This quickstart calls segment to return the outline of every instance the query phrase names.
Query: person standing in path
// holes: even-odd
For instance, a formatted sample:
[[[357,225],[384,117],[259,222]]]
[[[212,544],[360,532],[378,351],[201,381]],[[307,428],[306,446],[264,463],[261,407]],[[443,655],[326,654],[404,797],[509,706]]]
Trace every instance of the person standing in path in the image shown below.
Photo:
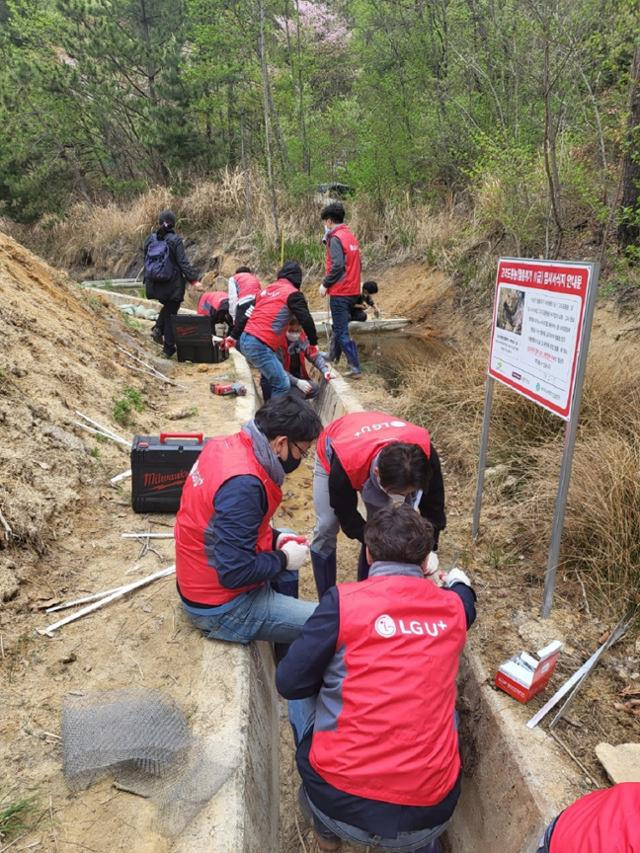
[[[350,413],[330,423],[318,437],[314,470],[313,497],[316,520],[311,547],[312,566],[319,597],[336,582],[337,560],[337,535],[340,527],[348,538],[364,541],[365,521],[358,510],[358,497],[361,493],[369,517],[377,510],[395,502],[407,502],[432,523],[434,530],[434,547],[436,549],[440,532],[446,525],[444,486],[439,458],[427,430],[388,413],[374,410]],[[363,549],[358,568],[359,581],[367,576],[368,566]]]
[[[339,202],[334,202],[324,207],[321,213],[325,231],[323,241],[325,245],[325,276],[320,288],[320,294],[325,297],[328,293],[332,324],[332,335],[335,340],[335,353],[344,352],[349,365],[346,375],[353,379],[360,379],[362,375],[356,343],[349,336],[349,325],[353,305],[361,298],[361,262],[360,249],[357,239],[344,223],[345,213],[344,206]]]
[[[228,335],[237,341],[246,322],[245,317],[255,304],[257,299],[263,288],[259,278],[246,266],[238,267],[234,274],[228,281],[229,312],[232,319],[232,327]]]
[[[276,670],[277,691],[289,701],[289,716],[294,732],[297,765],[303,783],[298,794],[301,808],[312,821],[320,850],[338,850],[341,839],[370,848],[431,853],[443,850],[438,839],[451,818],[460,794],[461,770],[455,709],[457,672],[468,629],[476,619],[476,597],[466,573],[456,567],[445,576],[443,589],[428,578],[428,555],[433,545],[431,524],[406,505],[392,505],[377,512],[367,524],[364,538],[372,566],[368,579],[358,583],[341,583],[327,592]]]
[[[308,546],[295,533],[275,530],[269,524],[282,499],[282,486],[286,475],[297,468],[321,430],[321,422],[311,407],[297,397],[286,395],[269,401],[256,412],[255,417],[234,434],[214,437],[207,442],[186,480],[175,525],[176,575],[177,589],[190,621],[209,638],[245,644],[255,639],[285,644],[293,640],[315,608],[315,601],[301,601],[282,591],[297,591],[297,573],[308,556]]]
[[[177,314],[184,298],[187,281],[198,291],[202,288],[197,270],[191,265],[186,255],[182,238],[175,232],[176,216],[172,211],[166,210],[159,213],[157,229],[148,235],[144,243],[144,284],[147,298],[158,300],[163,305],[151,333],[153,340],[157,343],[162,343],[164,357],[171,358],[176,350],[174,335],[171,323],[171,316]]]
[[[286,394],[291,386],[290,379],[276,352],[286,346],[286,331],[292,320],[297,319],[308,338],[307,356],[313,359],[319,355],[316,328],[305,298],[301,292],[302,272],[300,265],[294,261],[287,261],[277,273],[277,281],[262,291],[247,321],[239,341],[239,349],[252,366],[259,370],[269,383],[273,397]],[[232,336],[223,341],[226,346],[234,346],[236,341]]]

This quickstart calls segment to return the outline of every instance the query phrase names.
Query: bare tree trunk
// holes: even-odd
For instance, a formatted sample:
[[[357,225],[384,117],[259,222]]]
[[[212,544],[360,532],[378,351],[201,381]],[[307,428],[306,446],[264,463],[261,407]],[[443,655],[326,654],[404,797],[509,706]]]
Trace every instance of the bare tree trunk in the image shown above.
[[[544,36],[545,40],[544,51],[543,91],[544,99],[544,157],[545,167],[549,188],[550,202],[556,229],[556,239],[553,251],[554,256],[558,255],[562,246],[563,232],[560,193],[560,184],[557,165],[556,150],[556,127],[552,115],[552,86],[550,74],[550,35],[545,26]]]
[[[271,211],[275,235],[274,244],[277,250],[280,240],[280,232],[274,176],[271,137],[271,127],[269,93],[269,83],[267,61],[266,57],[265,36],[264,4],[263,0],[258,0],[259,14],[259,48],[262,82],[263,113],[265,136],[265,147],[267,171],[268,187],[271,198]]]
[[[240,130],[241,160],[243,176],[245,207],[245,229],[248,233],[252,230],[253,222],[253,202],[251,180],[251,175],[249,170],[247,150],[246,149],[246,130],[244,113],[240,113]]]
[[[638,206],[640,191],[640,155],[639,151],[640,133],[640,46],[636,45],[632,62],[629,98],[629,114],[626,137],[626,148],[623,161],[622,180],[622,195],[620,211],[621,217],[617,235],[620,246],[626,248],[640,240],[640,230]]]

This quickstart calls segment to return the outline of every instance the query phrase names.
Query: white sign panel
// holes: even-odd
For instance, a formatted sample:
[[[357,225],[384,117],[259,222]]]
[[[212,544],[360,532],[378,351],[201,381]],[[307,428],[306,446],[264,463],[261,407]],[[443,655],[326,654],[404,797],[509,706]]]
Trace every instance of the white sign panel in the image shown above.
[[[592,278],[592,265],[572,262],[519,259],[500,259],[498,265],[489,366],[491,376],[564,419],[569,420],[588,289]]]

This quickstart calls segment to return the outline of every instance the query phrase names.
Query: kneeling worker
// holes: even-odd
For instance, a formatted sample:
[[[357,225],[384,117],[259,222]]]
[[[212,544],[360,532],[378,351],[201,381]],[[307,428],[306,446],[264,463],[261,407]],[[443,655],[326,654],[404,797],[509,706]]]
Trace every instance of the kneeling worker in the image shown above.
[[[218,324],[225,324],[227,327],[226,334],[229,334],[232,324],[232,319],[229,312],[229,299],[227,293],[223,291],[206,291],[200,296],[197,307],[197,314],[203,316],[209,316],[214,326]]]
[[[313,497],[316,521],[311,548],[313,570],[319,597],[336,582],[336,561],[337,535],[340,527],[348,538],[363,541],[365,521],[358,510],[358,494],[362,495],[369,517],[377,510],[393,502],[408,502],[433,524],[436,550],[439,534],[446,526],[444,487],[440,462],[427,430],[388,413],[379,411],[362,411],[348,414],[330,423],[319,436],[314,470]],[[366,576],[367,567],[363,552],[358,570],[358,580]]]
[[[186,480],[175,525],[176,575],[178,591],[190,620],[210,638],[245,644],[255,639],[287,644],[293,640],[315,608],[315,602],[303,601],[274,591],[274,587],[285,588],[295,584],[298,571],[308,556],[308,548],[295,535],[274,530],[269,523],[282,499],[282,485],[286,474],[297,468],[322,428],[319,418],[307,403],[289,394],[264,405],[239,433],[212,438],[206,444]]]
[[[312,399],[318,396],[320,392],[320,385],[309,376],[305,363],[306,359],[317,368],[321,373],[326,382],[331,381],[332,375],[323,355],[319,352],[314,356],[309,355],[310,346],[308,340],[299,323],[295,320],[290,323],[286,333],[285,345],[277,351],[277,355],[281,358],[284,368],[288,375],[292,386],[296,387],[305,398]],[[263,398],[266,402],[271,396],[271,387],[269,381],[261,374],[260,382]]]
[[[451,569],[442,589],[426,577],[428,556],[433,543],[431,525],[407,505],[393,505],[376,513],[366,526],[365,541],[372,565],[367,581],[337,585],[326,594],[277,669],[276,682],[279,693],[289,700],[289,714],[297,747],[296,760],[303,783],[298,796],[301,807],[313,821],[318,844],[321,850],[337,850],[341,839],[375,848],[435,853],[442,849],[437,839],[449,822],[460,793],[461,770],[455,714],[457,670],[468,628],[475,620],[475,594],[464,571]]]

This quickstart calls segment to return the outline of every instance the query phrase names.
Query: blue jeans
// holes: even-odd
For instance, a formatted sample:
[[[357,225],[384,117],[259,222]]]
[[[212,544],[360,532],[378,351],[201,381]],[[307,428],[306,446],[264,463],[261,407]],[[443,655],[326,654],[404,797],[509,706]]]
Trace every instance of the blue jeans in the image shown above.
[[[282,363],[273,350],[254,336],[244,332],[241,336],[239,342],[239,349],[252,366],[259,370],[270,384],[273,397],[287,394],[290,388],[290,379],[284,368]]]
[[[243,594],[205,615],[198,615],[186,608],[187,615],[194,625],[209,638],[245,644],[253,640],[263,640],[278,643],[290,643],[298,637],[303,626],[317,607],[317,602],[304,601],[276,592],[266,585]]]
[[[449,820],[439,826],[408,832],[401,832],[394,838],[384,838],[357,827],[342,822],[323,813],[305,793],[308,804],[315,818],[322,826],[341,839],[362,845],[396,851],[415,851],[426,846],[440,836],[446,830]],[[288,714],[293,730],[296,747],[314,726],[316,697],[288,701]]]
[[[353,302],[353,297],[345,296],[330,296],[329,299],[332,322],[332,331],[338,349],[336,351],[342,350],[345,354],[350,365],[359,373],[360,369],[356,343],[350,338],[349,331],[349,323],[351,319],[351,310]]]

